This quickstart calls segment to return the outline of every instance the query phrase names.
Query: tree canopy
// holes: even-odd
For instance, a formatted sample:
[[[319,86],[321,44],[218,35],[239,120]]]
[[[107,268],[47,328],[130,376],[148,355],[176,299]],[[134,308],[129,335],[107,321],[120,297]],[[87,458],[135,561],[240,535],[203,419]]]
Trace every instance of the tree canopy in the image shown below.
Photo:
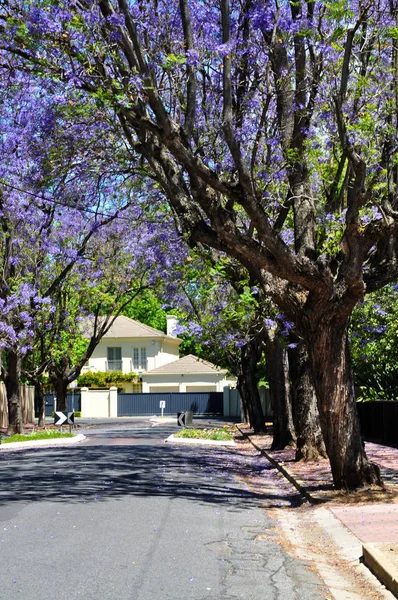
[[[395,0],[375,2],[336,0],[330,1],[264,2],[260,0],[205,2],[192,1],[68,0],[63,3],[33,0],[22,3],[11,0],[0,8],[1,69],[10,82],[19,72],[36,79],[40,87],[51,85],[68,99],[115,132],[115,148],[124,147],[123,169],[135,178],[144,178],[154,197],[166,198],[188,243],[214,248],[243,267],[295,326],[307,346],[320,410],[322,428],[336,486],[354,487],[379,481],[377,470],[367,460],[361,444],[354,404],[353,384],[347,337],[350,313],[365,294],[383,286],[398,276],[397,246],[398,8]]]

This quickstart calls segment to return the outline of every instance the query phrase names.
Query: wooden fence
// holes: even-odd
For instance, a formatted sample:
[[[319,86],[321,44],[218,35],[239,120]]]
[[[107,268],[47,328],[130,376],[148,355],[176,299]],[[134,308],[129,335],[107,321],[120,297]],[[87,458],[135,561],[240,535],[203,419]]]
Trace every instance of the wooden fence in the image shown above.
[[[21,406],[22,410],[23,423],[30,423],[34,422],[34,387],[32,386],[20,385]],[[4,428],[8,426],[8,410],[6,392],[5,386],[3,382],[0,382],[0,427]]]

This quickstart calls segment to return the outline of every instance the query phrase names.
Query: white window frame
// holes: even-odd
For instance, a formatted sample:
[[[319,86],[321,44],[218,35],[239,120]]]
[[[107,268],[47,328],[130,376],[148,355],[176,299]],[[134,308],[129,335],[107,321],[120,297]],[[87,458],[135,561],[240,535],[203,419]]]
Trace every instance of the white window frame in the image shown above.
[[[122,348],[113,346],[111,347],[107,347],[107,370],[122,370],[122,364],[123,366],[122,357]],[[109,365],[116,362],[120,363],[120,369],[110,369]],[[114,358],[116,354],[120,354],[120,358]],[[113,356],[113,358],[110,358],[110,356]]]
[[[147,351],[146,347],[133,347],[132,366],[134,372],[145,371],[147,370]]]

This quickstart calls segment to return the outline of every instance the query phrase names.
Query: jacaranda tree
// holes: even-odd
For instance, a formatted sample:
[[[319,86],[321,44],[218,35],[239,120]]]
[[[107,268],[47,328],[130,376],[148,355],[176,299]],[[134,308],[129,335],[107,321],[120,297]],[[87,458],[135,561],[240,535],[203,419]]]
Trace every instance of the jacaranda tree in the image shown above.
[[[131,167],[140,165],[145,176],[156,183],[172,207],[191,244],[199,243],[218,249],[239,261],[294,325],[307,345],[318,401],[322,429],[336,487],[352,488],[379,482],[379,469],[368,461],[361,441],[354,400],[354,390],[347,335],[351,311],[365,293],[381,287],[397,276],[397,111],[398,10],[396,0],[314,1],[220,0],[216,3],[203,1],[67,0],[62,3],[43,0],[9,1],[1,5],[2,66],[11,73],[19,69],[57,82],[95,103],[105,118],[112,120],[131,151]]]
[[[240,268],[240,278],[231,284],[231,279],[227,275],[229,259],[217,262],[213,254],[203,252],[192,252],[182,264],[176,281],[176,288],[167,300],[171,308],[175,307],[179,323],[176,332],[185,338],[179,352],[192,352],[227,369],[237,377],[237,384],[242,402],[243,413],[255,432],[266,432],[265,420],[259,396],[257,365],[263,351],[263,343],[266,325],[262,311],[265,307],[257,302],[255,293],[251,291],[246,273]]]
[[[0,288],[0,348],[2,356],[1,374],[7,390],[9,425],[9,432],[21,432],[23,427],[19,397],[19,386],[23,359],[25,374],[36,385],[45,370],[55,380],[58,391],[60,409],[64,408],[64,395],[69,377],[74,378],[73,369],[65,378],[64,370],[72,363],[73,343],[65,344],[61,353],[62,340],[71,330],[75,336],[81,319],[90,309],[97,315],[110,315],[110,307],[105,305],[103,290],[117,289],[118,302],[112,297],[112,315],[143,287],[142,275],[147,273],[154,262],[145,248],[154,235],[152,222],[144,221],[142,204],[130,203],[130,194],[138,195],[134,178],[121,173],[122,165],[109,128],[93,119],[89,111],[84,111],[78,123],[71,122],[71,100],[60,100],[53,86],[38,89],[31,78],[16,77],[12,80],[3,80],[1,87],[0,121],[2,134],[2,161],[0,167],[0,257],[2,268]],[[99,341],[109,323],[101,322],[80,354],[82,364]],[[72,287],[75,295],[80,293],[80,303],[66,302]],[[83,303],[89,293],[96,284],[95,301]],[[156,260],[156,268],[161,269],[162,261]],[[102,278],[102,294],[97,278]],[[58,374],[61,362],[65,368]],[[108,154],[111,142],[112,156]]]

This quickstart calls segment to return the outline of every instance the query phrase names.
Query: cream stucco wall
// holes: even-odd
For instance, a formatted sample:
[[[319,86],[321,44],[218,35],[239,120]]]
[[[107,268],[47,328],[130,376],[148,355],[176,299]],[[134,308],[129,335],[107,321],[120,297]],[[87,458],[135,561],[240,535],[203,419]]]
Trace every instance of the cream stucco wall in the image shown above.
[[[117,417],[117,387],[112,387],[108,390],[90,390],[87,388],[81,388],[81,409],[82,417],[90,418]]]
[[[133,372],[133,348],[145,348],[147,356],[147,370],[151,370],[169,363],[179,358],[178,343],[173,343],[173,341],[154,338],[153,340],[140,338],[104,338],[97,346],[83,371],[106,371],[107,367],[107,347],[120,347],[122,358],[122,373],[128,373]]]

